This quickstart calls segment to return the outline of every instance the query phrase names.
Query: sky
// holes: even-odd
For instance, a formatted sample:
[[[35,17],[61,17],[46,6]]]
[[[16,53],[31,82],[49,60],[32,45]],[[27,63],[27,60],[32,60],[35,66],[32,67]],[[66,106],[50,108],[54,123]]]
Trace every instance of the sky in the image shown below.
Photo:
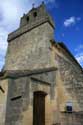
[[[45,2],[48,13],[49,12],[53,19],[55,24],[54,39],[59,42],[64,42],[67,47],[71,52],[83,68],[83,0],[43,0]],[[7,43],[7,38],[9,33],[15,30],[19,27],[20,20],[20,16],[21,18],[25,12],[26,13],[32,8],[32,4],[34,3],[36,7],[41,4],[42,0],[4,0],[0,0],[0,70],[1,70],[4,64],[5,60],[6,53],[8,44]]]

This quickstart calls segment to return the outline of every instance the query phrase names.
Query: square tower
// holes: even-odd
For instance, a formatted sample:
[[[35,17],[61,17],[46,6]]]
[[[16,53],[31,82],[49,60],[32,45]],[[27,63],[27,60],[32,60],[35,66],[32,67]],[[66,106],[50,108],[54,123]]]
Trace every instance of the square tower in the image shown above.
[[[24,14],[20,22],[20,27],[15,31],[8,36],[8,49],[6,57],[5,68],[7,74],[6,78],[8,78],[8,93],[7,97],[6,116],[5,125],[50,125],[52,122],[52,117],[51,115],[52,111],[47,109],[52,105],[50,104],[51,100],[49,99],[54,99],[55,95],[55,88],[56,82],[55,84],[56,74],[56,68],[53,62],[52,51],[51,46],[52,48],[52,44],[50,40],[53,39],[54,24],[53,21],[50,16],[46,10],[44,3],[42,3],[39,7],[35,8],[34,7],[30,10],[28,14]],[[48,117],[48,115],[50,111],[50,115]]]
[[[53,39],[54,24],[52,19],[46,10],[44,3],[42,3],[39,7],[35,8],[33,7],[29,12],[29,13],[23,15],[20,22],[20,27],[15,31],[9,34],[8,39],[8,48],[6,58],[5,66],[5,70],[23,70],[28,69],[26,70],[31,70],[39,68],[47,68],[52,66],[51,55],[50,49],[51,43],[50,45],[50,40]]]

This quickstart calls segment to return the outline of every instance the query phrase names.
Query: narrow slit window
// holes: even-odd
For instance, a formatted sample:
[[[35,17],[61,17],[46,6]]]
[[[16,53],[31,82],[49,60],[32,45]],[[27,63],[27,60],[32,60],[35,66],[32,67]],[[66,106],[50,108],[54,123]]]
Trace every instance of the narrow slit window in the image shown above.
[[[22,96],[19,96],[11,98],[11,101],[17,100],[21,98],[22,98]]]
[[[4,93],[5,93],[4,89],[0,86],[0,90]]]

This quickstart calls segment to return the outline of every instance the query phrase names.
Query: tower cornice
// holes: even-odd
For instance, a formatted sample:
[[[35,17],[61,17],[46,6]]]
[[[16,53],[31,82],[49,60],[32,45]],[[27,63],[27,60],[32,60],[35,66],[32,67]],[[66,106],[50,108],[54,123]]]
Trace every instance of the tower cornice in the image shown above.
[[[51,25],[54,30],[54,24],[51,18],[49,17],[51,16],[44,16],[46,17],[42,17],[41,19],[34,21],[36,22],[31,23],[31,25],[29,24],[26,25],[17,29],[17,30],[13,32],[8,35],[8,42],[12,42],[10,41],[12,40],[27,32],[28,32],[33,29],[47,22]]]

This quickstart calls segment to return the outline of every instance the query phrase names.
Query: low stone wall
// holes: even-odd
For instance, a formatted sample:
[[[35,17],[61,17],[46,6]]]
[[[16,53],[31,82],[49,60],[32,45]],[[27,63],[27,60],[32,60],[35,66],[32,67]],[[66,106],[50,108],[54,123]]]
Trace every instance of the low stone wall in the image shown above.
[[[61,125],[83,125],[83,113],[79,112],[71,112],[73,113],[62,112],[61,115]]]

